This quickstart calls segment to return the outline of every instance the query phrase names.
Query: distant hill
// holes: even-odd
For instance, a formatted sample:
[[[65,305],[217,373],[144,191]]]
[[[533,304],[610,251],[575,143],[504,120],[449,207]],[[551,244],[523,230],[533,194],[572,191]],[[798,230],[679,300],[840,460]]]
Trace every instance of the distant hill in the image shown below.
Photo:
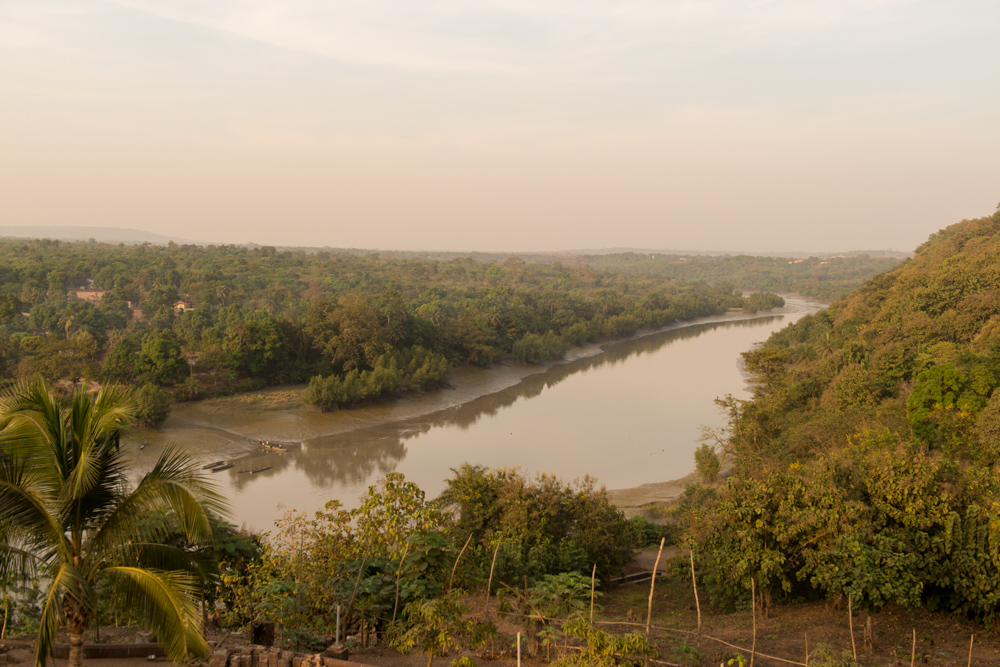
[[[45,238],[57,240],[79,240],[86,241],[90,239],[106,243],[114,243],[137,244],[148,243],[156,245],[165,245],[172,241],[179,244],[186,244],[205,245],[205,243],[180,237],[152,233],[140,230],[111,227],[33,226],[0,226],[0,237],[25,238]]]

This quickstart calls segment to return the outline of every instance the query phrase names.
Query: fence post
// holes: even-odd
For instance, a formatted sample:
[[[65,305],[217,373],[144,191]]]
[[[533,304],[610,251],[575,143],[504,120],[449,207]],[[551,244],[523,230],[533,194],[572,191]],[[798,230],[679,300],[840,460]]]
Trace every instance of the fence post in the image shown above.
[[[970,637],[970,643],[968,661],[968,666],[971,667],[972,655],[974,639],[974,635],[973,633]]]
[[[499,539],[493,556],[486,594],[486,601],[484,609],[484,615],[488,614],[488,610],[490,597],[492,581],[497,554],[503,538]]]
[[[700,606],[695,573],[695,568],[693,556],[693,549],[689,551],[693,586],[697,612],[697,627],[699,635],[701,631],[701,621]]]
[[[911,667],[913,667],[915,662],[915,650],[916,638],[915,627],[912,631],[913,633],[912,645],[911,654]]]
[[[593,567],[592,575],[591,588],[590,623],[593,624],[594,606],[594,591],[595,587],[596,567],[596,562]]]
[[[851,637],[853,657],[856,663],[857,659],[857,655],[855,639],[853,629],[853,619],[852,604],[853,590],[849,594],[849,626]]]
[[[658,572],[658,567],[662,553],[663,548],[665,544],[665,537],[662,538],[651,579],[651,585],[648,603],[646,629],[646,633],[649,633],[651,621],[651,613],[655,586],[655,582]]]
[[[450,591],[452,587],[454,578],[457,568],[457,566],[461,557],[471,541],[473,535],[470,531],[470,534],[465,544],[458,555],[453,566],[449,582],[448,590]]]
[[[756,638],[756,603],[755,582],[753,578],[751,578],[752,594],[752,618],[753,628],[752,649],[750,661],[750,667],[753,667],[755,658]]]

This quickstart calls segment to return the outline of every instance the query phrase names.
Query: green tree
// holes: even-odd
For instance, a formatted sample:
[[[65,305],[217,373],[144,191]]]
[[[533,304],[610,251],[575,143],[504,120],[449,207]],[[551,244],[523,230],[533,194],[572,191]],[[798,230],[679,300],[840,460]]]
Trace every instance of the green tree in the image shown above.
[[[181,355],[181,349],[174,341],[164,337],[150,335],[144,340],[141,353],[136,364],[136,369],[141,381],[159,384],[166,383],[171,384],[182,381],[186,377],[190,375],[190,368]]]
[[[160,425],[170,414],[170,394],[166,391],[153,384],[147,383],[135,392],[135,419],[140,427],[150,428]]]
[[[122,341],[112,347],[105,360],[102,368],[104,379],[108,381],[127,383],[134,381],[136,374],[137,355],[130,344],[126,341]]]
[[[68,408],[62,408],[41,383],[17,385],[0,399],[0,575],[40,576],[46,586],[35,653],[36,667],[44,667],[59,625],[66,624],[70,637],[69,667],[81,667],[83,634],[98,610],[98,589],[111,591],[111,603],[157,633],[172,660],[183,661],[189,653],[204,655],[209,650],[200,630],[197,609],[200,585],[189,553],[164,545],[171,536],[180,532],[191,544],[211,541],[209,514],[223,510],[223,501],[202,479],[195,464],[185,455],[171,449],[164,452],[154,466],[131,491],[120,439],[135,410],[126,389],[105,386],[93,399],[83,391],[76,391]]]

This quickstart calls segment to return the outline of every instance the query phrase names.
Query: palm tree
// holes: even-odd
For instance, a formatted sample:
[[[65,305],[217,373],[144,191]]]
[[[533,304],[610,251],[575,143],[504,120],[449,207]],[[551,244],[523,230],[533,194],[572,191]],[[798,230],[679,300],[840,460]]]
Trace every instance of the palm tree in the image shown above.
[[[133,417],[134,407],[128,391],[115,386],[103,388],[93,399],[82,389],[74,393],[68,408],[62,408],[41,382],[19,385],[0,396],[0,575],[39,576],[46,587],[35,654],[36,667],[44,667],[59,625],[67,625],[70,637],[69,667],[81,667],[83,634],[96,614],[98,584],[110,592],[110,602],[159,635],[171,659],[182,660],[190,653],[207,654],[207,645],[201,632],[197,603],[201,585],[190,553],[164,544],[169,537],[181,535],[191,543],[202,543],[211,538],[209,514],[224,511],[224,501],[205,483],[189,457],[169,448],[132,490],[119,440]]]

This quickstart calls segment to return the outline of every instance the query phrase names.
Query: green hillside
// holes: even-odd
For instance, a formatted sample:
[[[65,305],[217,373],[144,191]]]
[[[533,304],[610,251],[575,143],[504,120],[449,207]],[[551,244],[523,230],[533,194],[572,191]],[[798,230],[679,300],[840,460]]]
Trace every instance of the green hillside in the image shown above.
[[[698,552],[716,600],[730,605],[748,597],[752,578],[766,602],[851,594],[855,607],[879,608],[888,603],[951,609],[986,619],[996,618],[1000,596],[1000,392],[993,392],[1000,378],[1000,212],[989,217],[958,223],[932,236],[911,259],[870,281],[842,301],[775,334],[763,347],[743,355],[755,387],[752,401],[720,400],[730,417],[727,429],[717,435],[720,447],[735,458],[735,471],[724,488],[690,489],[687,502],[688,535]]]

